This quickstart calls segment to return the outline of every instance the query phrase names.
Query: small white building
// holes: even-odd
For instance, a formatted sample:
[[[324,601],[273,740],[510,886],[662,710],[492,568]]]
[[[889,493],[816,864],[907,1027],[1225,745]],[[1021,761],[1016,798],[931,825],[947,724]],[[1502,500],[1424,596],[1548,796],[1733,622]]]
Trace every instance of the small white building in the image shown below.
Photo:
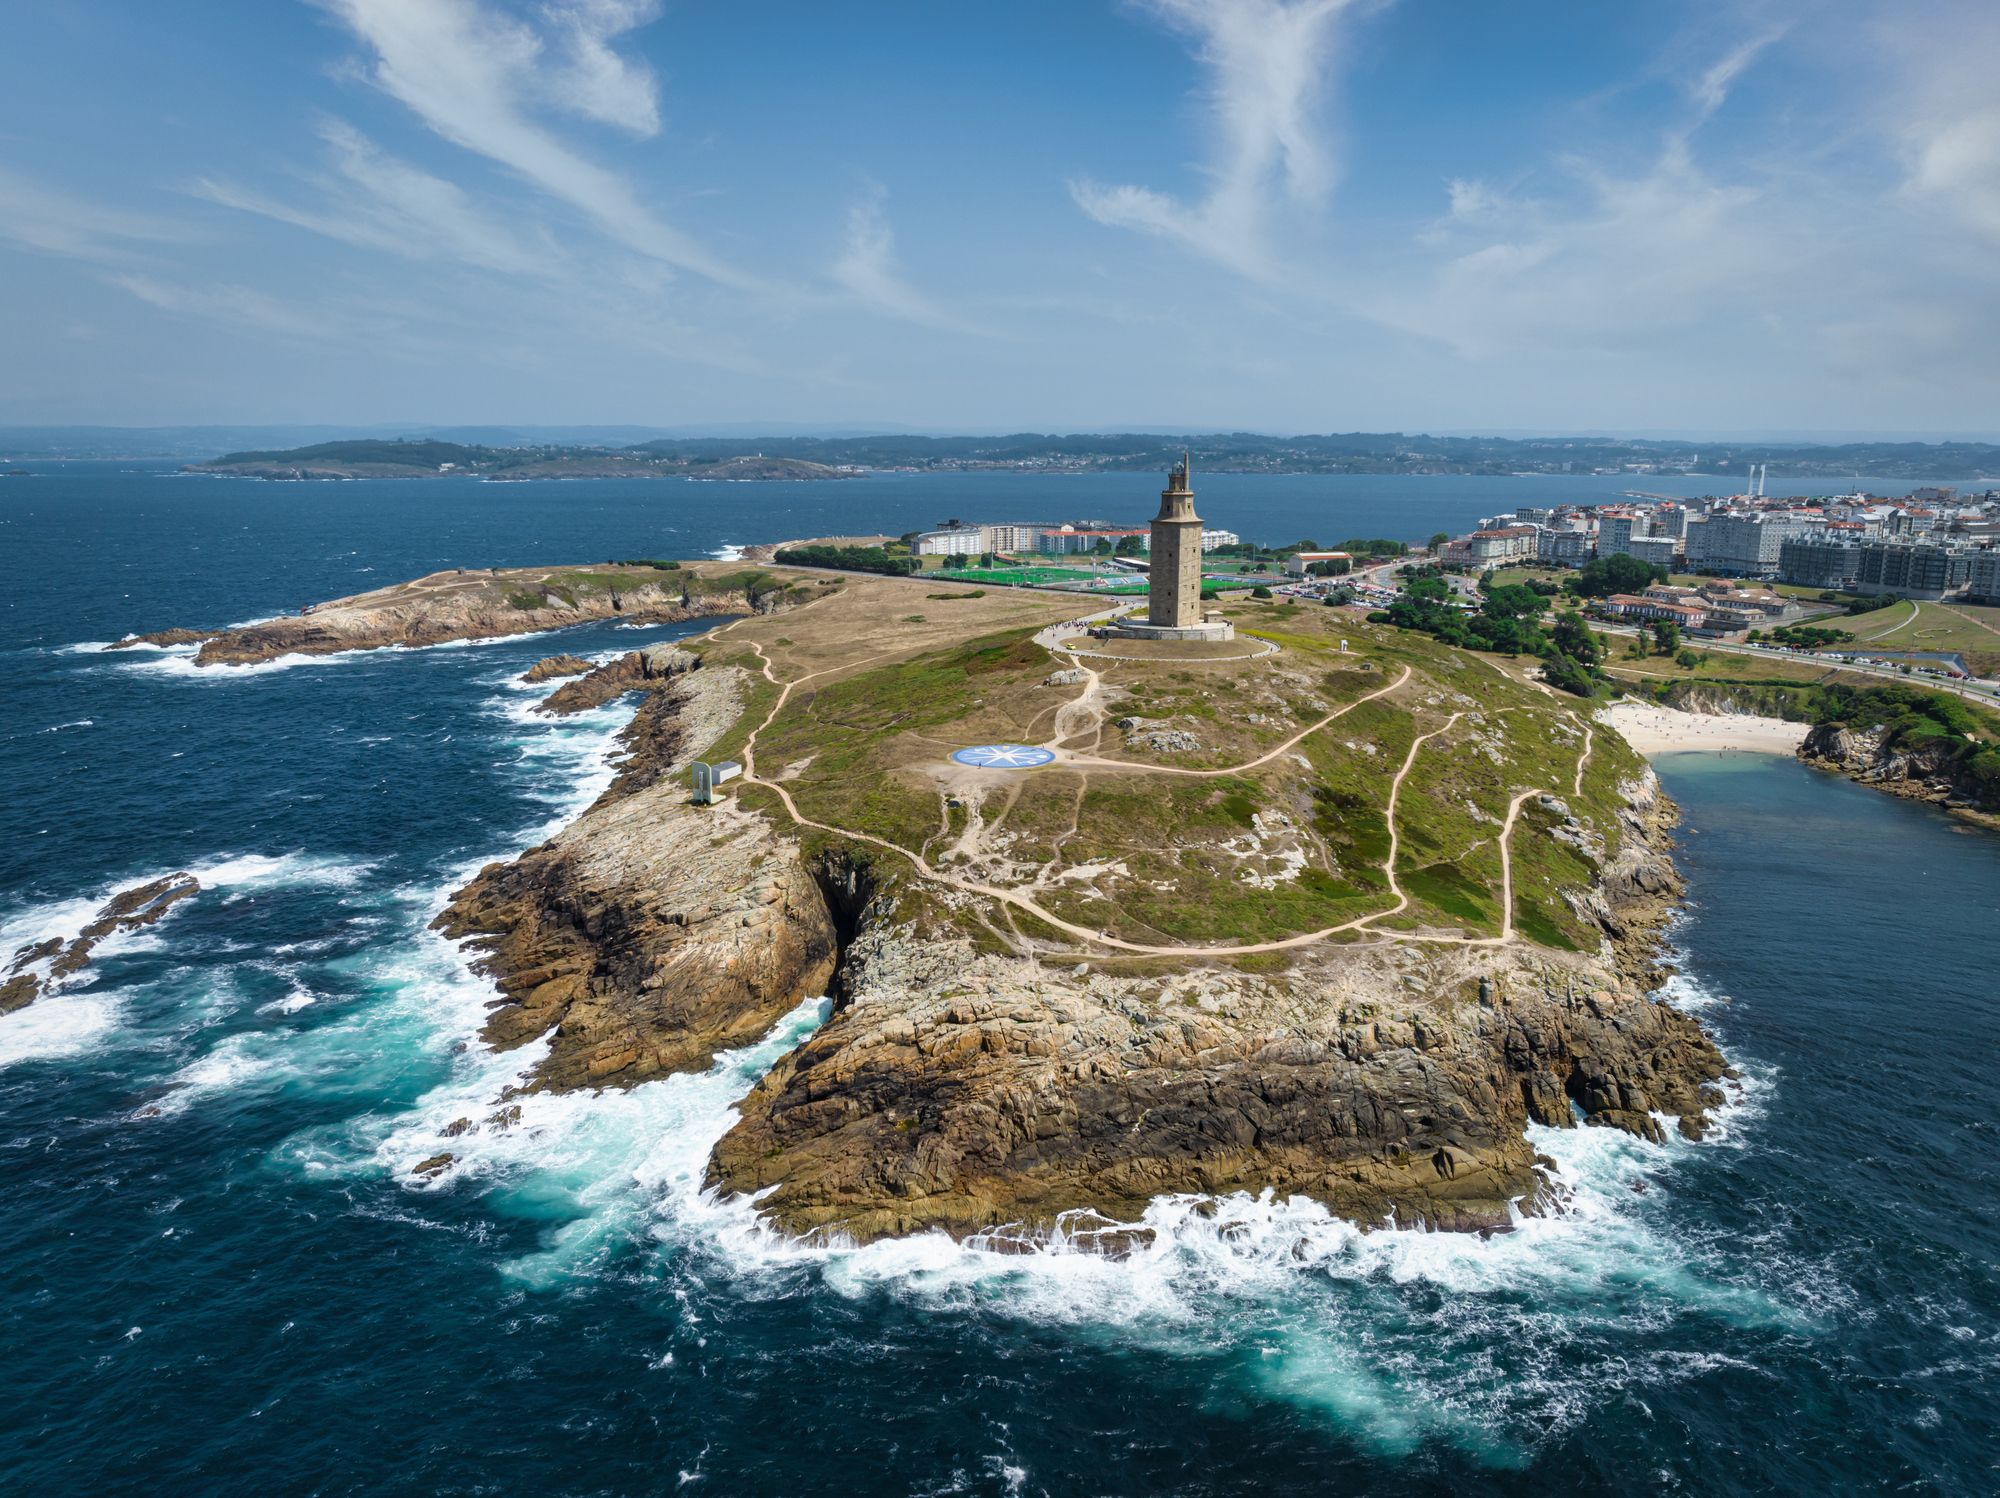
[[[1313,565],[1326,562],[1343,561],[1352,562],[1352,554],[1342,551],[1303,551],[1289,554],[1285,559],[1285,568],[1288,574],[1297,577],[1306,576]]]

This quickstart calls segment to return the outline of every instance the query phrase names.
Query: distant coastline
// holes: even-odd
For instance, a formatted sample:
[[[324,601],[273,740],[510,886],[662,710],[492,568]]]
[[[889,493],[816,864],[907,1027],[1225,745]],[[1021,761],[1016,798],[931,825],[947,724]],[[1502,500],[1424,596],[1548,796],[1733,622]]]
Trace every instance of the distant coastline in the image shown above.
[[[249,451],[226,454],[211,461],[185,465],[184,472],[275,481],[343,481],[382,479],[477,477],[488,481],[511,482],[557,479],[632,478],[678,478],[711,481],[830,480],[857,476],[859,471],[795,458],[745,454],[716,458],[690,458],[641,448],[616,450],[562,447],[496,448],[437,442],[330,442],[285,451]]]
[[[663,476],[773,478],[845,477],[865,472],[1021,472],[1067,474],[1157,472],[1186,449],[1199,472],[1238,474],[1623,478],[1643,488],[1647,479],[1712,479],[1724,489],[1758,466],[1792,477],[1863,483],[1882,480],[1988,483],[2000,470],[2000,443],[1980,441],[1897,442],[1695,441],[1602,437],[1495,437],[1361,432],[1289,436],[1253,433],[1020,433],[998,436],[841,435],[663,436],[645,440],[637,428],[445,428],[416,428],[417,435],[348,436],[298,445],[302,428],[162,429],[147,434],[110,429],[0,428],[0,450],[6,462],[23,458],[136,457],[150,443],[154,456],[193,459],[191,470],[276,478],[409,477],[418,471],[535,477]],[[233,438],[240,446],[212,457]]]

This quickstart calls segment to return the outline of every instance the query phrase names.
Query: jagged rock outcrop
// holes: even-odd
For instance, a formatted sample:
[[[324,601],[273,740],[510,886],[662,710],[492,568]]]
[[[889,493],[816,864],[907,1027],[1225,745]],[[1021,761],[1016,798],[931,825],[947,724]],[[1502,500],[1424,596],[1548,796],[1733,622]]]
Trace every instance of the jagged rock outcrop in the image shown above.
[[[560,654],[537,661],[519,679],[526,684],[540,684],[546,681],[587,674],[595,669],[591,661],[571,654]]]
[[[1836,723],[1814,726],[1799,748],[1800,758],[1896,795],[1945,806],[1963,816],[1992,825],[2000,822],[2000,791],[1977,780],[1967,769],[1958,740],[1932,739],[1912,745],[1892,743],[1883,729],[1858,729]]]
[[[0,1015],[26,1006],[46,991],[87,968],[95,947],[109,936],[149,926],[164,917],[176,904],[199,891],[200,883],[191,873],[179,872],[121,891],[112,897],[73,939],[53,938],[17,949],[0,984]]]
[[[831,916],[795,845],[777,835],[766,821],[725,803],[707,809],[688,806],[684,786],[664,780],[644,790],[601,802],[562,835],[508,863],[491,865],[455,897],[436,923],[451,938],[473,937],[480,968],[493,976],[503,996],[486,1024],[485,1039],[504,1050],[552,1032],[550,1053],[534,1073],[538,1089],[633,1083],[666,1073],[706,1068],[717,1051],[752,1042],[803,999],[824,992],[833,974],[837,946]]]
[[[584,662],[586,674],[561,686],[540,704],[539,710],[554,714],[569,714],[596,707],[627,692],[656,685],[700,667],[702,657],[672,645],[657,645],[627,653],[614,661],[593,668]]]
[[[1657,984],[1657,934],[1683,895],[1685,885],[1669,854],[1669,838],[1679,811],[1661,790],[1656,774],[1649,768],[1635,780],[1621,784],[1620,843],[1616,855],[1601,864],[1594,887],[1574,903],[1604,931],[1615,968],[1626,984],[1645,990]]]

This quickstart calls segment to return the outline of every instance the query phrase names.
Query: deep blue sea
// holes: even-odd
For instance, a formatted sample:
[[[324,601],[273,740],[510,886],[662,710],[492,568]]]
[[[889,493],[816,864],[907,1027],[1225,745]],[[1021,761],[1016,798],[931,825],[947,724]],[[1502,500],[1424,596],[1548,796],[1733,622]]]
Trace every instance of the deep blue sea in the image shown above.
[[[1352,1230],[1303,1205],[1238,1200],[1212,1218],[1160,1205],[1161,1246],[1135,1259],[982,1256],[933,1238],[842,1253],[793,1249],[762,1236],[743,1205],[702,1197],[699,1171],[737,1096],[820,1017],[812,1004],[713,1071],[604,1095],[530,1098],[519,1128],[443,1143],[440,1128],[487,1103],[525,1062],[476,1045],[487,989],[425,925],[469,871],[539,840],[596,794],[622,708],[549,724],[513,677],[554,648],[604,655],[687,631],[622,629],[197,673],[177,652],[105,655],[90,646],[130,630],[239,621],[446,566],[709,554],[741,542],[1007,513],[1144,517],[1159,484],[1144,477],[895,476],[837,485],[632,483],[267,485],[71,463],[0,483],[0,951],[81,925],[106,893],[151,875],[192,868],[206,887],[153,929],[106,943],[87,979],[0,1022],[0,1493],[1435,1494],[1993,1493],[2000,1471],[2000,839],[1785,760],[1706,754],[1665,760],[1692,888],[1670,998],[1702,1009],[1746,1079],[1712,1142],[1652,1148],[1608,1131],[1536,1131],[1574,1190],[1574,1211],[1495,1239]],[[1197,478],[1204,515],[1259,539],[1422,536],[1537,498],[1615,497],[1622,481]],[[410,1164],[448,1146],[469,1158],[438,1184],[413,1183]]]

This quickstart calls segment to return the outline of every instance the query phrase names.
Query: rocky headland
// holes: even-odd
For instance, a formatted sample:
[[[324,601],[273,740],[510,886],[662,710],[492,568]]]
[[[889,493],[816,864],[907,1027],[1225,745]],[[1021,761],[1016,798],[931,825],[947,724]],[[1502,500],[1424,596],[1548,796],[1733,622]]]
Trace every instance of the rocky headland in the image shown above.
[[[1074,1212],[1130,1223],[1154,1195],[1267,1190],[1310,1197],[1354,1221],[1487,1231],[1556,1205],[1554,1181],[1525,1134],[1529,1124],[1702,1137],[1729,1067],[1694,1018],[1650,997],[1658,935],[1681,889],[1668,854],[1673,810],[1631,751],[1440,645],[1381,640],[1427,674],[1322,676],[1335,644],[1293,632],[1279,661],[1205,667],[1214,686],[1292,708],[1307,727],[1236,730],[1279,747],[1242,771],[1167,771],[1108,740],[1107,703],[1176,686],[1171,669],[1136,664],[1118,681],[1051,689],[1047,653],[1020,643],[1037,621],[939,653],[942,630],[913,628],[897,663],[869,653],[919,585],[868,579],[798,619],[746,620],[672,652],[636,652],[562,685],[588,705],[617,690],[643,693],[618,780],[598,803],[549,843],[483,871],[439,917],[498,987],[485,1039],[502,1048],[548,1039],[525,1085],[538,1090],[625,1085],[692,1068],[759,1036],[806,996],[831,994],[832,1017],[753,1089],[709,1163],[717,1190],[758,1194],[758,1211],[783,1232],[857,1240],[938,1228],[959,1236],[1037,1234]],[[1139,851],[1108,859],[1080,846],[1105,833],[1093,796],[1132,818],[1131,791],[1187,787],[1168,851],[1198,909],[1164,905],[1177,887],[1145,893]],[[982,776],[951,770],[931,744],[997,738],[1000,712],[1039,722],[1069,759],[1047,771]],[[1202,942],[1199,923],[1298,906],[1291,923],[1319,924],[1312,899],[1358,912],[1324,940]],[[692,758],[731,755],[751,766],[740,789],[713,808],[690,807],[680,771]],[[1160,932],[1071,912],[1115,889]],[[1210,715],[1206,756],[1242,754]],[[978,600],[997,620],[1049,604]],[[509,1127],[501,1097],[491,1118],[463,1128]],[[931,829],[898,818],[928,802]],[[1395,837],[1428,849],[1399,864]]]
[[[454,569],[370,592],[310,605],[300,612],[236,628],[208,630],[179,626],[123,638],[105,648],[199,645],[194,661],[201,666],[246,666],[290,655],[314,655],[392,647],[415,648],[449,642],[539,632],[610,619],[631,623],[671,623],[700,618],[775,612],[839,586],[837,580],[804,581],[759,569],[712,563],[608,563],[599,565],[556,568]]]
[[[1812,765],[1847,775],[1851,779],[1898,796],[1939,806],[1966,820],[2000,831],[2000,784],[1977,773],[1956,743],[1934,740],[1913,745],[1896,742],[1886,730],[1830,723],[1813,726],[1800,746],[1798,755]]]

